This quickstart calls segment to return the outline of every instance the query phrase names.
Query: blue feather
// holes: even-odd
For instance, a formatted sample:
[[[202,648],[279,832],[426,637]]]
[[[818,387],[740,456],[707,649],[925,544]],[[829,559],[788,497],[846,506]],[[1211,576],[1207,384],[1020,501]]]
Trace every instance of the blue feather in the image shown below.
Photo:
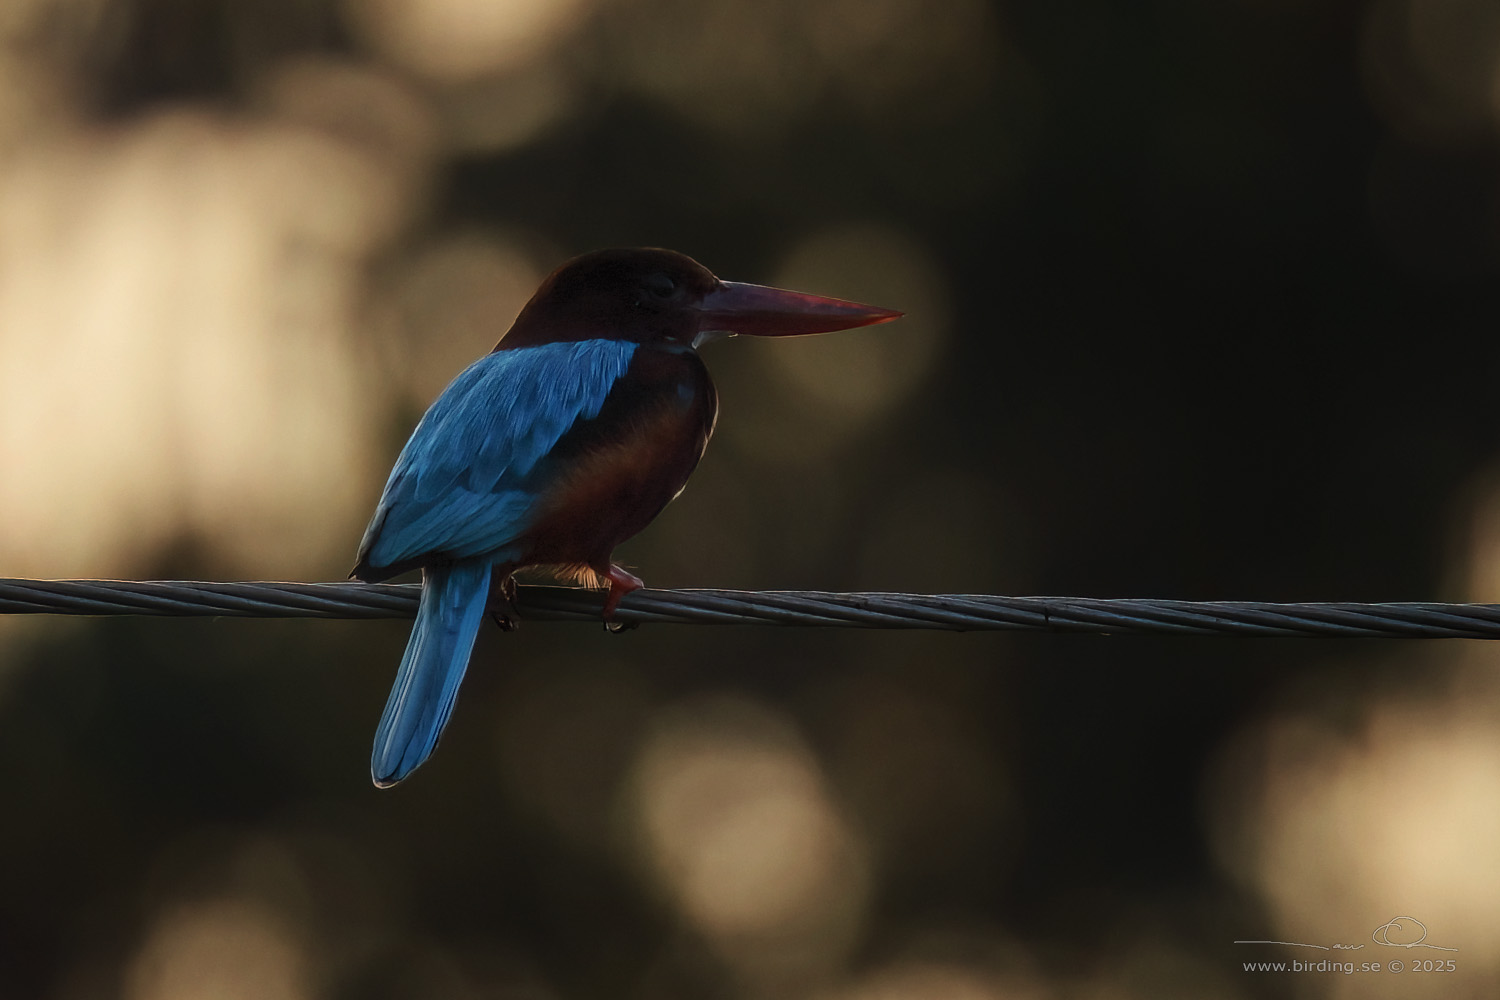
[[[576,422],[596,417],[617,380],[627,371],[636,346],[631,342],[593,340],[532,346],[485,355],[458,375],[428,410],[399,456],[360,548],[361,559],[378,568],[429,556],[437,557],[423,569],[423,590],[415,625],[376,734],[370,769],[376,785],[389,786],[401,780],[430,756],[451,713],[484,612],[493,566],[516,556],[507,550],[527,528],[540,487],[531,473]]]
[[[422,593],[416,623],[377,730],[371,760],[371,775],[376,785],[386,787],[395,784],[426,760],[435,747],[453,709],[486,605],[491,568],[487,559],[425,569]]]
[[[525,531],[538,488],[528,475],[577,421],[595,418],[613,386],[629,366],[636,344],[624,341],[589,340],[547,344],[488,354],[464,370],[434,402],[398,458],[360,549],[373,567],[394,565],[434,552],[453,559],[487,556],[499,562],[509,557],[506,549]]]

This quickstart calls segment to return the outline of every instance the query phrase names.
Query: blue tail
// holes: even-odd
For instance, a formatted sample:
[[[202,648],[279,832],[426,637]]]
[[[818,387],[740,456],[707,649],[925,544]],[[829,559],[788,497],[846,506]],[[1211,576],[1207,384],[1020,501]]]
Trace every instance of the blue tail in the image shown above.
[[[377,730],[371,760],[371,774],[375,785],[386,788],[400,781],[425,761],[435,747],[451,713],[462,681],[486,604],[491,572],[489,561],[471,561],[424,569],[422,593],[416,622]]]

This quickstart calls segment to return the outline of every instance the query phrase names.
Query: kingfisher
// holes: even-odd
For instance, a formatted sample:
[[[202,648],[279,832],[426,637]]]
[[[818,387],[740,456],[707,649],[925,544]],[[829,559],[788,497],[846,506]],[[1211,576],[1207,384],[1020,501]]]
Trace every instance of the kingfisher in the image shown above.
[[[723,281],[689,256],[660,248],[598,250],[566,262],[545,279],[494,349],[462,371],[428,408],[394,465],[358,551],[351,577],[373,583],[419,568],[423,585],[415,624],[376,732],[370,767],[374,785],[388,788],[405,778],[431,755],[452,711],[493,586],[514,594],[513,572],[538,566],[587,586],[608,587],[603,614],[610,622],[623,596],[644,582],[611,560],[614,547],[639,532],[678,494],[697,465],[717,422],[717,394],[698,350],[705,343],[732,335],[778,336],[812,334],[885,323],[901,312],[760,285]]]

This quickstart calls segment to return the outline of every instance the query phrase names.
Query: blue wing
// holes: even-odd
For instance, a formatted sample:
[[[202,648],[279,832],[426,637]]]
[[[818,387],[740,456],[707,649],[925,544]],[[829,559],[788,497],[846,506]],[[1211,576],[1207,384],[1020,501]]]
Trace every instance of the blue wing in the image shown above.
[[[488,354],[460,373],[431,406],[399,456],[360,547],[359,567],[396,567],[432,553],[452,560],[487,556],[498,562],[513,557],[506,551],[526,528],[539,485],[530,481],[530,473],[577,421],[596,417],[612,387],[629,366],[636,344],[624,341],[590,340],[533,346]]]

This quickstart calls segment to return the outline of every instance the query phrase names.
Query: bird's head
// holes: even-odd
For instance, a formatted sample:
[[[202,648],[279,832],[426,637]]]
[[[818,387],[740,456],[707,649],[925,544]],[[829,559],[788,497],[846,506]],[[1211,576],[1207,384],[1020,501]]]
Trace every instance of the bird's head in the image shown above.
[[[900,312],[765,286],[722,281],[690,257],[669,250],[640,248],[600,250],[569,260],[546,278],[496,349],[502,350],[558,341],[600,339],[677,343],[696,347],[706,341],[732,335],[785,336],[819,333],[883,323],[901,316]]]

